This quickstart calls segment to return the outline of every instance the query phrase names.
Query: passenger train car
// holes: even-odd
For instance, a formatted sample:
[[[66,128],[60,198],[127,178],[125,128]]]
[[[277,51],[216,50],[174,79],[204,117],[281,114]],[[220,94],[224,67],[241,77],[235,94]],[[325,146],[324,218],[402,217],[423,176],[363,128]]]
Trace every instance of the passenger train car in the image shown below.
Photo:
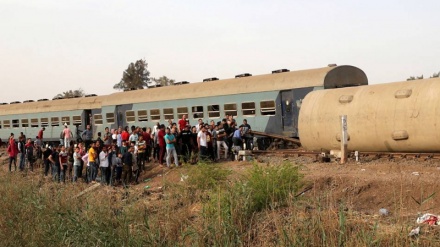
[[[71,130],[83,130],[87,124],[91,124],[96,138],[97,132],[103,132],[105,127],[116,129],[119,126],[132,126],[151,127],[158,122],[163,123],[170,119],[177,122],[183,114],[187,114],[191,125],[196,124],[198,119],[202,119],[206,122],[211,120],[220,121],[226,114],[231,115],[240,123],[245,118],[254,130],[294,137],[299,137],[298,122],[299,112],[303,98],[310,92],[325,89],[367,85],[368,80],[364,72],[358,68],[346,65],[342,66],[331,65],[322,68],[294,71],[283,70],[275,71],[270,74],[254,76],[244,74],[231,79],[219,80],[215,78],[205,82],[168,86],[114,93],[109,95],[22,103],[0,105],[0,136],[6,138],[11,132],[17,134],[22,131],[27,137],[35,137],[41,128],[45,126],[44,141],[57,141],[64,124],[69,125]]]

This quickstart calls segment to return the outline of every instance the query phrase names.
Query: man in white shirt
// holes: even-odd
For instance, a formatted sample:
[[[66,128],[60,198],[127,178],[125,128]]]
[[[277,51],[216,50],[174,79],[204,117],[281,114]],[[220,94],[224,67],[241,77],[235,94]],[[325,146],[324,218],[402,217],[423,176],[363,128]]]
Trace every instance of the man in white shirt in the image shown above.
[[[206,133],[206,129],[204,125],[201,125],[200,127],[200,131],[199,131],[197,136],[197,140],[199,151],[199,161],[201,161],[207,158],[208,153],[208,149]]]
[[[109,165],[107,147],[103,145],[101,153],[99,154],[101,173],[101,184],[103,185],[108,184],[107,177],[109,176],[107,176]]]

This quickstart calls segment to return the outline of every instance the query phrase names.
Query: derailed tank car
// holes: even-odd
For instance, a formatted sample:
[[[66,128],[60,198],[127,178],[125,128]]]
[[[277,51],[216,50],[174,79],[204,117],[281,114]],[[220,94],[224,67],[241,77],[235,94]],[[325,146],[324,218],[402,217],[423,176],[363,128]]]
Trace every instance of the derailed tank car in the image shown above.
[[[440,152],[440,78],[400,82],[330,90],[316,91],[307,95],[303,102],[299,118],[300,138],[303,147],[308,150],[325,151],[340,149],[341,126],[340,115],[347,115],[348,143],[348,149],[354,151],[389,152]]]

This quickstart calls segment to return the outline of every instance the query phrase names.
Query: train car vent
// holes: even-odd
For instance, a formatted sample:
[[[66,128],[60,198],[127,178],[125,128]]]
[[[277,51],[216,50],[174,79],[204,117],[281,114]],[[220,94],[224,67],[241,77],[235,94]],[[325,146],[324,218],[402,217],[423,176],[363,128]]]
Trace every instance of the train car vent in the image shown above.
[[[11,104],[18,104],[22,102],[19,101],[15,101],[13,102],[9,103]]]
[[[85,95],[85,97],[94,97],[98,95],[95,94],[89,94]]]
[[[213,78],[209,78],[203,79],[203,82],[206,82],[219,80],[219,78],[215,77],[211,77]]]
[[[189,84],[189,82],[187,81],[181,81],[179,82],[175,82],[174,85],[180,85]]]
[[[48,101],[48,99],[40,99],[36,101],[40,102],[43,101]]]
[[[252,74],[248,73],[243,73],[245,74],[240,74],[235,76],[235,78],[239,78],[252,76]]]
[[[343,95],[339,98],[339,102],[343,104],[345,103],[349,103],[352,102],[353,99],[353,95]]]
[[[336,67],[338,65],[334,63],[331,64],[328,64],[328,67]]]
[[[27,100],[23,101],[23,103],[27,103],[36,102],[33,100]]]
[[[396,91],[395,96],[395,98],[399,99],[403,98],[407,98],[411,96],[412,92],[412,89],[404,89]]]
[[[276,70],[272,71],[272,74],[281,73],[288,72],[291,70],[285,69],[278,69],[280,70]]]
[[[409,137],[408,132],[405,130],[401,130],[397,131],[394,131],[392,134],[392,135],[393,140],[397,140],[395,141],[402,140],[407,140]]]

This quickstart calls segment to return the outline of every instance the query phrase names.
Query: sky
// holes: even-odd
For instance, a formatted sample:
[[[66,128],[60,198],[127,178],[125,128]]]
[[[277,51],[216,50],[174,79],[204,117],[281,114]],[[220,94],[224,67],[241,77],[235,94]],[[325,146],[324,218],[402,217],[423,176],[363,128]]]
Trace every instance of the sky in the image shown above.
[[[376,0],[364,1],[342,0],[329,1],[319,0],[235,0],[210,1],[194,0],[185,1],[151,0],[116,1],[112,0],[77,0],[73,1],[55,0],[0,0],[0,102],[7,102],[51,98],[64,91],[81,88],[87,93],[102,95],[113,93],[113,85],[119,82],[128,64],[140,59],[146,59],[152,77],[166,76],[179,81],[200,82],[203,78],[216,77],[222,79],[231,78],[240,73],[266,74],[276,69],[286,68],[296,70],[324,67],[329,64],[352,65],[361,68],[367,75],[371,84],[406,80],[410,76],[423,74],[425,78],[440,70],[440,0],[415,1],[411,0]]]

